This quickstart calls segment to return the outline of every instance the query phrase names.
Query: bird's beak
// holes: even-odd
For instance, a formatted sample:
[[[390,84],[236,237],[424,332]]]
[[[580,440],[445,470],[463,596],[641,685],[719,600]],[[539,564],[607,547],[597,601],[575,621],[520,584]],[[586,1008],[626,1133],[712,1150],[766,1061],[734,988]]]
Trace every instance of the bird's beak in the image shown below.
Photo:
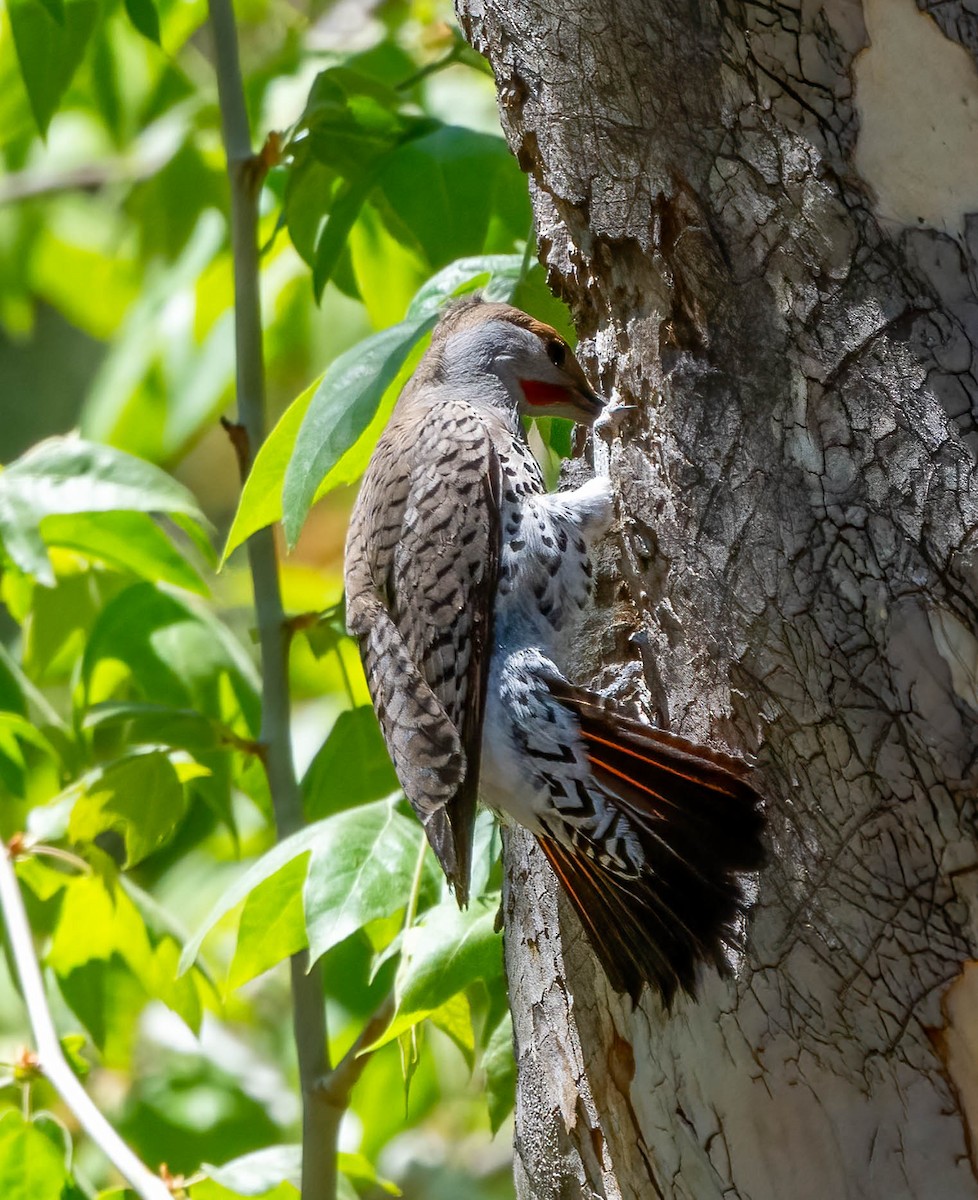
[[[592,390],[588,384],[575,386],[572,393],[577,407],[582,415],[578,418],[582,423],[591,424],[600,416],[606,405],[606,399]]]

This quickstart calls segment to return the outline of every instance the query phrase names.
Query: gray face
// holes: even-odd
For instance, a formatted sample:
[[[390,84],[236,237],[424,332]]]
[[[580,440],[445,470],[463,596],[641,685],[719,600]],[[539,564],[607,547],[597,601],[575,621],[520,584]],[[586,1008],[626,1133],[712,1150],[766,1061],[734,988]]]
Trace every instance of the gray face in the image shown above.
[[[540,322],[528,327],[503,319],[493,319],[460,330],[450,335],[445,346],[443,362],[447,377],[461,384],[475,384],[489,375],[503,385],[502,394],[493,389],[499,399],[521,413],[533,416],[562,416],[589,423],[599,414],[603,403],[590,386],[572,351],[554,330]]]

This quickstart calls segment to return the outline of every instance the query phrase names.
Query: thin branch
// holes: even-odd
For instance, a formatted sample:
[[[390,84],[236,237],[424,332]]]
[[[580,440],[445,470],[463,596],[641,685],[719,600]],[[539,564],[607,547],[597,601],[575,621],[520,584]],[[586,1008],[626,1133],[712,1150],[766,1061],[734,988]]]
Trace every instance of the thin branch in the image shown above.
[[[234,274],[236,365],[238,417],[246,438],[245,453],[240,456],[243,472],[249,466],[265,438],[265,388],[259,284],[258,198],[268,159],[253,153],[238,53],[237,29],[231,0],[208,0],[214,40],[219,100],[231,191],[231,232]],[[262,740],[266,747],[265,763],[279,838],[285,838],[303,825],[303,809],[291,749],[288,674],[289,635],[282,606],[276,550],[271,528],[254,533],[247,544],[254,589],[262,669]],[[341,1112],[324,1103],[317,1084],[330,1071],[322,974],[318,963],[310,968],[305,951],[291,959],[292,1014],[303,1102],[302,1200],[334,1200],[337,1186],[337,1143]]]
[[[393,993],[389,993],[363,1028],[353,1043],[336,1065],[320,1082],[320,1089],[327,1103],[334,1108],[341,1111],[348,1106],[350,1094],[370,1059],[368,1048],[388,1027],[396,1007]]]
[[[153,177],[165,166],[170,154],[142,158],[114,157],[60,171],[29,169],[10,174],[0,182],[0,206],[27,200],[76,191],[97,191],[104,187],[120,184],[134,184]]]
[[[92,1101],[65,1059],[50,1011],[24,905],[8,848],[0,843],[0,906],[37,1050],[39,1069],[54,1087],[90,1138],[101,1150],[142,1200],[173,1200],[169,1190],[129,1148]]]

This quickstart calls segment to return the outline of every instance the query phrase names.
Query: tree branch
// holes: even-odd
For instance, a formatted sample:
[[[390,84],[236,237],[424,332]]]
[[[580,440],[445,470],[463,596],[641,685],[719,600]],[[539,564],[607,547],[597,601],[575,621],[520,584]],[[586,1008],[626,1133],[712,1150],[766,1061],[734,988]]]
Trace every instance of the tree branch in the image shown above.
[[[253,153],[238,53],[237,33],[231,0],[208,0],[214,40],[219,98],[231,193],[231,227],[235,299],[236,375],[239,420],[247,442],[240,457],[243,476],[265,438],[265,388],[259,286],[258,200],[267,162]],[[265,763],[279,838],[285,838],[303,825],[301,797],[292,759],[288,678],[288,636],[280,592],[277,556],[271,528],[254,533],[247,544],[254,589],[262,669],[262,740],[266,747]],[[321,969],[317,965],[310,968],[304,951],[291,959],[293,1025],[303,1102],[302,1200],[334,1200],[337,1185],[336,1158],[340,1111],[324,1104],[318,1084],[330,1070]]]
[[[350,1094],[370,1059],[368,1048],[387,1028],[394,1014],[396,1006],[393,992],[386,996],[350,1047],[335,1066],[320,1082],[320,1089],[327,1104],[341,1111],[348,1106]]]
[[[0,843],[0,906],[39,1058],[39,1069],[54,1087],[90,1138],[102,1151],[142,1200],[173,1200],[168,1188],[129,1148],[93,1102],[65,1059],[51,1015],[23,901],[14,871],[11,851]]]

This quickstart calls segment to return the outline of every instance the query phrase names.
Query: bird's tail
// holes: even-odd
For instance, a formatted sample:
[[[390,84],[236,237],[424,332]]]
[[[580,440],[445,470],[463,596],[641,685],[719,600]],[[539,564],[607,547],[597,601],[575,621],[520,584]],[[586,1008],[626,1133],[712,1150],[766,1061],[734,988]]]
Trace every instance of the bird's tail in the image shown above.
[[[613,986],[636,1001],[645,982],[658,989],[668,1006],[678,987],[693,994],[698,961],[712,963],[724,974],[730,967],[730,950],[739,946],[745,903],[741,874],[757,870],[763,862],[761,800],[749,781],[747,763],[626,717],[613,703],[559,679],[547,682],[553,696],[576,716],[593,779],[612,808],[623,814],[641,849],[641,868],[634,874],[622,873],[597,842],[578,836],[574,846],[543,836],[538,841],[569,897]]]

